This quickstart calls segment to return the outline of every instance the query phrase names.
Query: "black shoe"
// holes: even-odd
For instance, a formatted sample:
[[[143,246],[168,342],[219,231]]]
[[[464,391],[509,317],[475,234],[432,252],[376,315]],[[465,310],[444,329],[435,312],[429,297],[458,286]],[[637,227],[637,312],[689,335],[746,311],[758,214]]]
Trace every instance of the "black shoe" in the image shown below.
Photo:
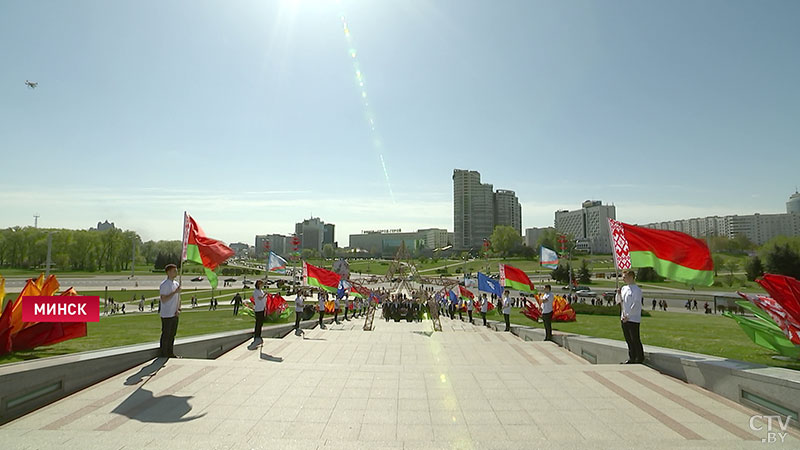
[[[629,360],[625,360],[627,361],[620,363],[623,364],[637,364],[637,362],[635,361]]]

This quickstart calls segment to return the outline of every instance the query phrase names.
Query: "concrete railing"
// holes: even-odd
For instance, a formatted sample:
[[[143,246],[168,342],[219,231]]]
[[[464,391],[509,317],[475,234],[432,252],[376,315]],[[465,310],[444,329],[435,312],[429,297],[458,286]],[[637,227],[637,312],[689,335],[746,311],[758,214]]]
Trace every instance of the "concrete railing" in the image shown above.
[[[0,425],[80,390],[158,357],[159,343],[155,342],[64,355],[35,360],[0,365]],[[175,340],[175,353],[185,358],[213,359],[251,339],[254,329],[249,329],[181,338]],[[280,338],[292,331],[294,323],[265,326],[262,333],[263,338]],[[307,329],[315,327],[318,321],[309,320],[301,323],[301,328]],[[324,319],[327,323],[333,319]]]
[[[711,391],[736,402],[769,414],[792,418],[790,423],[800,428],[800,371],[775,367],[649,345],[644,345],[646,365],[660,372]],[[555,343],[594,364],[618,364],[628,359],[627,345],[624,341],[555,332],[552,337]],[[544,340],[544,329],[511,324],[511,332],[524,340],[537,341]],[[505,331],[505,323],[491,320],[489,325],[496,331]]]

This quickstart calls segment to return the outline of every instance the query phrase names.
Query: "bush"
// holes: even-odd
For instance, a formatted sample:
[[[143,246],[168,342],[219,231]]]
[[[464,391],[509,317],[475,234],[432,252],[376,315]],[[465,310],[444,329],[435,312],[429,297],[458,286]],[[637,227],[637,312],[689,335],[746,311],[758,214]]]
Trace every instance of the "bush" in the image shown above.
[[[637,270],[636,276],[636,280],[643,282],[661,282],[665,280],[664,278],[657,274],[653,268],[648,267],[644,267]]]

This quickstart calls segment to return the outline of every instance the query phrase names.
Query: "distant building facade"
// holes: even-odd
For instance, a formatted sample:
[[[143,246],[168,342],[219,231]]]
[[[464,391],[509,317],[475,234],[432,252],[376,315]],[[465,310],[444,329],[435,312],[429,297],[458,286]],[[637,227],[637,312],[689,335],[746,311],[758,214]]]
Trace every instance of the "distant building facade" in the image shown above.
[[[403,232],[399,229],[389,230],[376,230],[364,231],[360,234],[349,235],[349,248],[363,250],[370,256],[390,258],[394,256],[403,243],[412,256],[416,251],[426,249],[433,250],[451,245],[452,234],[444,229],[432,228],[430,229],[422,229],[415,232]]]
[[[525,245],[531,248],[535,248],[537,243],[539,239],[544,233],[555,229],[552,227],[545,227],[543,228],[529,228],[525,229],[524,242]]]
[[[319,218],[312,217],[296,224],[295,228],[295,232],[300,241],[299,249],[312,249],[321,252],[325,243],[330,243],[335,245],[334,236],[334,224],[327,224]]]
[[[609,234],[608,218],[616,219],[615,205],[603,205],[601,201],[588,200],[583,202],[580,209],[572,211],[565,210],[555,211],[555,229],[559,234],[572,235],[576,240],[576,250],[605,254],[612,251]]]
[[[103,231],[115,229],[115,226],[113,222],[109,223],[107,219],[103,222],[98,222],[96,228],[90,228],[90,231]]]
[[[287,255],[287,250],[290,250],[291,244],[291,237],[279,234],[270,234],[268,235],[260,235],[256,236],[255,247],[255,254],[257,259],[261,259],[266,257],[266,253],[265,244],[268,242],[271,251],[283,256]]]
[[[232,243],[228,246],[235,252],[235,256],[240,257],[245,257],[248,255],[248,251],[250,246],[246,243],[236,242],[237,243]]]

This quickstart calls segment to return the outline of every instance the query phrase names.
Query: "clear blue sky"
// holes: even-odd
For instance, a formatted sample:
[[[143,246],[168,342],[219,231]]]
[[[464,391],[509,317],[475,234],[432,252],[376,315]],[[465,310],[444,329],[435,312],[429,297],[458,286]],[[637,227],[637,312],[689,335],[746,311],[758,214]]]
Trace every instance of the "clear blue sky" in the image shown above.
[[[255,234],[292,232],[294,223],[313,214],[337,225],[337,242],[347,246],[347,235],[365,229],[443,227],[452,230],[452,169],[479,169],[485,182],[516,191],[523,205],[523,227],[551,226],[555,209],[575,209],[586,198],[615,203],[619,220],[635,223],[709,215],[784,212],[786,200],[800,182],[800,1],[347,1],[0,1],[0,168],[0,227],[31,224],[37,212],[44,227],[87,228],[106,218],[149,239],[180,239],[182,212],[187,209],[213,238],[252,243]],[[24,86],[26,78],[40,84],[35,91]]]

